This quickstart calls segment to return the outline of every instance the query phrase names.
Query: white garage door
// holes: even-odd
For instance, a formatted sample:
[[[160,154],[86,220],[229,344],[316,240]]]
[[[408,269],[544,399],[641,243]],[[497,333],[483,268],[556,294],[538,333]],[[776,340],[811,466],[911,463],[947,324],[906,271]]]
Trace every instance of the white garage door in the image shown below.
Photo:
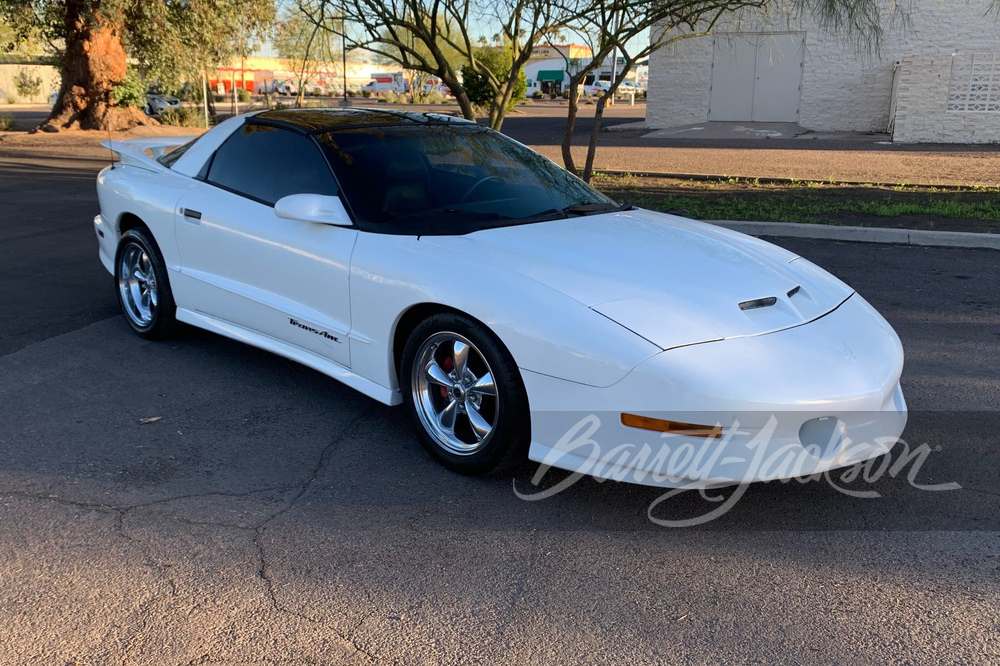
[[[805,44],[805,33],[753,33],[749,34],[722,34],[714,36],[714,50],[709,115],[710,121],[797,122],[799,113],[799,102]]]

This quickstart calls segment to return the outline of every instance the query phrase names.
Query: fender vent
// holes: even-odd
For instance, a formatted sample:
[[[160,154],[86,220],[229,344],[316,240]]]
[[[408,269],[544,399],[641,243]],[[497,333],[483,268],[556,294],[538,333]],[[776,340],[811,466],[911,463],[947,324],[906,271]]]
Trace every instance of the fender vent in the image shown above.
[[[790,298],[797,294],[800,290],[802,286],[796,286],[787,292],[787,296]]]
[[[768,297],[750,300],[739,303],[739,308],[744,311],[773,306],[777,301],[776,297]]]

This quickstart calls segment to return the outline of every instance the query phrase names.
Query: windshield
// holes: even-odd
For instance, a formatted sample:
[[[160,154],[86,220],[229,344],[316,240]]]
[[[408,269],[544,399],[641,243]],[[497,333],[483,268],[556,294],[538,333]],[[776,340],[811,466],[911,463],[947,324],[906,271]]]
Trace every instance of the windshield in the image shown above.
[[[551,161],[500,134],[471,124],[366,127],[331,131],[317,136],[356,218],[373,231],[427,234],[450,234],[467,233],[483,227],[519,223],[555,216],[605,211],[615,207],[615,203]]]

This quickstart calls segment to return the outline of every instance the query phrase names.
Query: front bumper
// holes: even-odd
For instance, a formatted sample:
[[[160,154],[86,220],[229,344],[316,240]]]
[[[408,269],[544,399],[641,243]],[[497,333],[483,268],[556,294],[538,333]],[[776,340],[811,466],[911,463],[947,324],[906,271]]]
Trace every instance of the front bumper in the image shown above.
[[[647,359],[616,384],[606,388],[590,387],[530,372],[522,372],[531,405],[532,439],[529,458],[545,465],[599,477],[662,487],[708,487],[807,476],[862,462],[888,452],[902,433],[908,414],[899,381],[903,359],[902,347],[892,328],[862,297],[854,295],[836,310],[811,323],[766,335],[731,339],[670,350]],[[711,439],[625,427],[619,418],[624,413],[723,428],[722,436]]]

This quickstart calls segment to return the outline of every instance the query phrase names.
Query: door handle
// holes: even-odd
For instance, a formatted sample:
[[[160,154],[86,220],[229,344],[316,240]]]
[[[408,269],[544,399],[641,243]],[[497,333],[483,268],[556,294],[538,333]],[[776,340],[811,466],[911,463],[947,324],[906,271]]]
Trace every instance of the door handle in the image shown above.
[[[200,220],[202,216],[201,212],[186,208],[182,208],[181,211],[183,216],[197,220]]]

